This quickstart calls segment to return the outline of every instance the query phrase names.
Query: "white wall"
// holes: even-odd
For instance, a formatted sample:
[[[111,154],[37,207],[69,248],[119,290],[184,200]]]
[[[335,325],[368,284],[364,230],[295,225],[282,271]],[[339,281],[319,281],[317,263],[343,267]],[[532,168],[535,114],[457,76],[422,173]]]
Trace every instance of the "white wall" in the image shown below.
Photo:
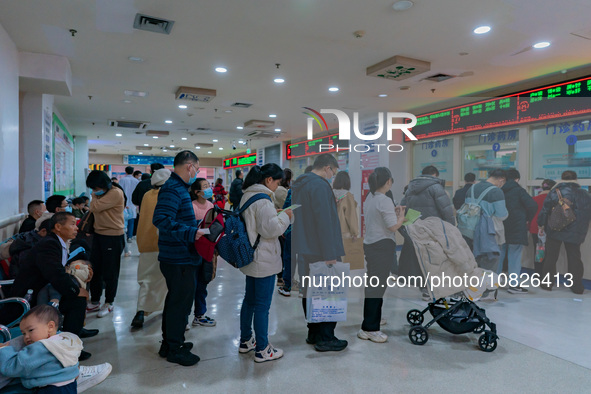
[[[19,96],[18,85],[19,77],[17,48],[2,26],[0,24],[0,185],[2,185],[2,198],[0,198],[0,219],[12,216],[19,213],[19,129]]]
[[[77,196],[84,192],[87,192],[87,189],[85,185],[86,181],[87,171],[89,165],[88,142],[88,138],[85,136],[74,136],[75,148],[75,195]]]

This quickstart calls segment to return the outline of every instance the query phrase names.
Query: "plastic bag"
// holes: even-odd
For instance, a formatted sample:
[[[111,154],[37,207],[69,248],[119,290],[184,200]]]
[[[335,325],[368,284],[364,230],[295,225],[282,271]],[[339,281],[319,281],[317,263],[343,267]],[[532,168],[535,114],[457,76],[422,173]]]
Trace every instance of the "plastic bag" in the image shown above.
[[[543,262],[545,255],[545,243],[539,241],[536,246],[535,260],[535,263],[539,263]]]
[[[309,269],[310,284],[307,286],[306,299],[307,314],[306,319],[309,323],[332,322],[346,321],[347,309],[347,288],[342,278],[350,276],[350,267],[348,263],[338,262],[330,267],[324,262],[319,262],[310,264]]]

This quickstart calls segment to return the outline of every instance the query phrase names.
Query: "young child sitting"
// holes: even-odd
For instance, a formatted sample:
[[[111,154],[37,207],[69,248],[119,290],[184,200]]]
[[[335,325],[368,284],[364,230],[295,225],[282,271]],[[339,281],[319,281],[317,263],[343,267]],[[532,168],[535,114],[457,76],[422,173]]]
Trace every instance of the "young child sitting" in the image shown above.
[[[59,317],[56,309],[48,305],[38,305],[25,314],[20,324],[20,328],[23,335],[24,347],[21,349],[10,342],[18,342],[19,337],[8,343],[0,344],[0,375],[11,378],[20,378],[20,382],[24,388],[33,389],[38,393],[77,393],[76,377],[79,375],[78,358],[83,347],[82,342],[77,335],[66,332],[58,333],[57,328]],[[15,388],[13,383],[9,388]]]

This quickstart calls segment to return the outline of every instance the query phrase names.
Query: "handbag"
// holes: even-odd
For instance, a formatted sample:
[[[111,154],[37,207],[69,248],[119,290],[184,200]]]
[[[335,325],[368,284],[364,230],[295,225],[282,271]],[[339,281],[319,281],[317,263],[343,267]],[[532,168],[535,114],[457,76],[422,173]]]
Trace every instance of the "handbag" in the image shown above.
[[[542,263],[544,259],[545,255],[545,245],[543,242],[539,241],[538,242],[536,246],[536,251],[534,261],[536,263]]]
[[[87,211],[81,219],[78,225],[79,232],[83,233],[84,234],[94,234],[94,224],[95,220],[93,212]]]
[[[559,189],[555,189],[559,199],[558,203],[553,207],[548,220],[548,225],[551,230],[557,231],[561,231],[572,223],[576,220],[576,216],[572,207],[572,202],[569,200],[563,197]]]

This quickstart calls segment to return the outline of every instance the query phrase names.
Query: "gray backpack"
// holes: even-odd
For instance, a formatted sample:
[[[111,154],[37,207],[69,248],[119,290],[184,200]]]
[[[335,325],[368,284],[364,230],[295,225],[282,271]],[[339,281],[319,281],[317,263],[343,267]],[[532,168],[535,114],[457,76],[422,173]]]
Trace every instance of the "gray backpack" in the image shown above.
[[[489,191],[495,188],[495,186],[491,186],[484,190],[474,204],[471,202],[465,202],[457,212],[457,216],[458,228],[463,236],[472,239],[474,238],[474,232],[481,216],[481,208],[479,204]],[[470,187],[471,199],[474,200],[474,186]]]

